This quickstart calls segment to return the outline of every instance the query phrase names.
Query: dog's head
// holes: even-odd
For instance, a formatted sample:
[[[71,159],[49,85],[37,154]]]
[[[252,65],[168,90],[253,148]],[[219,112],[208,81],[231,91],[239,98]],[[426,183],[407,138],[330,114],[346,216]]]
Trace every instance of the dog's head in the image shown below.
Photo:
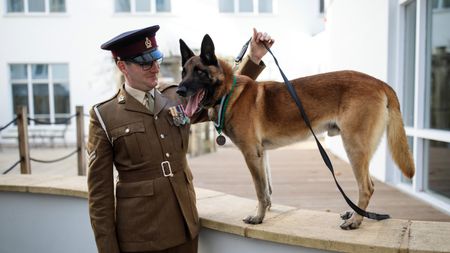
[[[182,73],[182,80],[179,85],[177,92],[180,96],[187,97],[188,103],[185,109],[186,114],[190,117],[200,108],[208,108],[214,106],[226,92],[224,82],[224,77],[223,70],[215,54],[215,50],[213,42],[209,35],[205,35],[201,45],[201,52],[199,56],[195,55],[182,39],[180,39],[180,48],[182,59],[182,64],[183,68]]]

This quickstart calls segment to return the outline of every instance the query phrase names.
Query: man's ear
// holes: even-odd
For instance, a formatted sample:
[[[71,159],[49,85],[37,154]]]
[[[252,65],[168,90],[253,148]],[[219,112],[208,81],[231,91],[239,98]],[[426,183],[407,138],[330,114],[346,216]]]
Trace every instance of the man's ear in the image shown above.
[[[117,61],[116,64],[117,66],[124,76],[126,76],[128,73],[126,67],[125,68],[126,63],[123,61]]]
[[[182,66],[184,66],[187,61],[192,57],[194,56],[194,53],[192,51],[186,44],[182,39],[179,40],[180,46],[180,51],[182,58]]]
[[[123,72],[125,71],[125,62],[120,60],[116,62],[116,64],[120,71]]]
[[[214,44],[211,38],[208,34],[206,34],[203,39],[201,47],[201,52],[200,56],[202,60],[205,65],[218,65],[217,59],[215,55],[215,51]]]

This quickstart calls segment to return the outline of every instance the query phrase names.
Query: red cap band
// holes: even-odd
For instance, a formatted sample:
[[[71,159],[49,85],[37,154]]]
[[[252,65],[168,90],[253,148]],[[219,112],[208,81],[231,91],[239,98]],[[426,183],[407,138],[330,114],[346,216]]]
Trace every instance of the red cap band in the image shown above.
[[[157,44],[154,36],[152,37],[145,37],[145,38],[125,46],[122,46],[118,48],[111,50],[113,55],[113,57],[127,58],[139,55],[147,51],[149,51],[157,47]]]

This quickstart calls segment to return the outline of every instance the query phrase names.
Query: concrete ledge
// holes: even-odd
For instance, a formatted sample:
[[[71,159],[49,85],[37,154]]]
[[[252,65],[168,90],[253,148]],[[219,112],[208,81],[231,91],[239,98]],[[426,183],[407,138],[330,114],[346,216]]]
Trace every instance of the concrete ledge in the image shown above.
[[[393,219],[381,221],[374,221],[366,219],[358,230],[345,231],[338,228],[341,222],[339,214],[298,209],[286,206],[274,205],[268,213],[264,223],[259,225],[247,225],[242,222],[242,218],[255,211],[256,201],[238,197],[214,191],[197,188],[197,203],[203,227],[247,237],[285,244],[325,250],[347,252],[450,252],[450,222],[429,222]],[[86,177],[73,177],[26,175],[6,175],[0,177],[0,191],[23,192],[68,196],[86,198],[87,194]]]

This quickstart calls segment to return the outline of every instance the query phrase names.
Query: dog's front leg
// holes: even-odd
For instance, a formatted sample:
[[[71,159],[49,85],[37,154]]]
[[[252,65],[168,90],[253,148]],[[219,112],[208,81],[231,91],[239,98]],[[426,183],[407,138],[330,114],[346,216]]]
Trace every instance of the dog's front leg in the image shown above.
[[[273,191],[272,182],[271,172],[270,165],[267,152],[265,149],[263,152],[264,161],[263,159],[263,162],[265,170],[266,177],[268,182],[269,195],[272,195]],[[270,205],[269,208],[270,210]]]
[[[257,210],[255,215],[250,215],[243,219],[244,222],[250,224],[259,224],[263,221],[267,208],[271,207],[271,202],[268,183],[268,177],[267,179],[265,164],[264,165],[265,159],[264,157],[265,153],[262,148],[255,150],[247,150],[247,152],[243,151],[246,162],[252,176],[258,200],[258,205]]]

